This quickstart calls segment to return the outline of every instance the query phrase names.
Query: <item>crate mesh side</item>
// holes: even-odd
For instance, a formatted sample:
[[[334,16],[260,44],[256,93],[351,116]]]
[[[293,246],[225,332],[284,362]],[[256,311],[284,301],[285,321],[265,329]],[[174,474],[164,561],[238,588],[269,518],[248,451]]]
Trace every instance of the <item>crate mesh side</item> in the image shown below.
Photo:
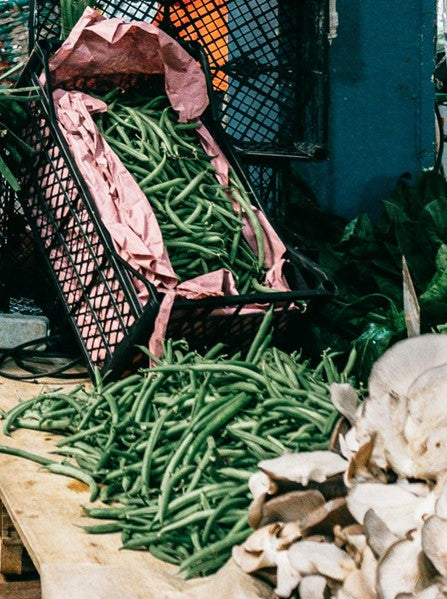
[[[144,0],[133,2],[129,0],[98,0],[97,7],[108,17],[120,16],[127,20],[141,20],[158,24],[175,38],[199,42],[206,52],[222,124],[235,145],[242,152],[253,153],[294,155],[315,158],[319,155],[319,149],[326,143],[327,127],[327,0],[192,0],[175,2],[171,0]],[[57,11],[58,3],[50,0],[36,0],[38,12],[36,27],[38,37],[58,37],[60,29]]]
[[[214,314],[197,310],[189,310],[177,309],[172,313],[167,332],[167,337],[175,339],[186,339],[192,349],[200,351],[210,348],[222,341],[227,345],[229,353],[240,351],[244,354],[248,349],[258,330],[265,313],[261,311],[250,313],[240,313]],[[290,310],[288,306],[279,307],[274,314],[272,343],[277,347],[285,350],[295,348],[299,342],[297,338],[303,325],[304,319],[299,310]],[[225,331],[224,338],[221,331]]]
[[[138,312],[123,289],[121,278],[93,221],[91,212],[68,170],[64,157],[43,118],[44,114],[37,114],[36,119],[28,129],[25,137],[29,143],[38,149],[38,157],[32,170],[24,174],[27,192],[24,207],[28,214],[48,260],[68,313],[75,323],[78,334],[91,363],[100,367],[112,357],[117,346],[135,322]]]

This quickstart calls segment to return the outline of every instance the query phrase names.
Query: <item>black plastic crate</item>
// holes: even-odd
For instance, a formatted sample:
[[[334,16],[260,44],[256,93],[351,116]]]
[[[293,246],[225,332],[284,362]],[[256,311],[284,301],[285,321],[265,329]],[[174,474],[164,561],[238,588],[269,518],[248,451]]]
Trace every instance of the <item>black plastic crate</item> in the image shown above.
[[[139,359],[136,344],[147,343],[162,298],[148,282],[149,300],[145,306],[140,305],[133,284],[133,277],[138,276],[115,252],[109,235],[99,217],[93,200],[78,170],[54,117],[48,90],[42,89],[42,101],[33,106],[31,124],[23,136],[37,151],[35,163],[24,170],[20,200],[41,252],[45,257],[66,312],[71,322],[91,371],[96,366],[117,376]],[[228,341],[229,349],[245,349],[251,341],[263,314],[262,309],[252,315],[239,313],[247,304],[260,303],[278,306],[275,327],[278,345],[299,344],[296,335],[303,318],[299,310],[290,308],[299,300],[323,298],[334,293],[334,285],[317,265],[290,249],[286,276],[292,292],[218,297],[200,300],[176,299],[168,327],[167,336],[174,338],[186,337],[193,347],[204,349],[217,341]],[[41,52],[36,49],[20,83],[39,85],[38,77],[42,69]],[[237,171],[239,167],[230,149],[221,147]],[[219,136],[219,127],[214,124],[213,133],[220,145],[224,144],[224,138]],[[216,309],[233,308],[232,314],[216,314]]]
[[[122,16],[126,19],[154,22],[176,39],[199,42],[205,51],[209,64],[214,91],[213,100],[215,112],[235,149],[247,157],[287,157],[311,160],[327,158],[328,69],[328,0],[140,0],[98,0],[97,7],[108,17]],[[32,38],[60,38],[59,2],[54,0],[34,0]]]

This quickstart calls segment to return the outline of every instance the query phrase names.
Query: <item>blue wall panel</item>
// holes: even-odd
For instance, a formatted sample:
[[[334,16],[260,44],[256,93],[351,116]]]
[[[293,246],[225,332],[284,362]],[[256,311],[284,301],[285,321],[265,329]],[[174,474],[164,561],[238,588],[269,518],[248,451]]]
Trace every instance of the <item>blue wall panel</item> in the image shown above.
[[[330,47],[330,76],[329,161],[322,163],[296,163],[295,169],[313,188],[323,208],[337,214],[350,217],[364,210],[374,217],[380,212],[380,200],[393,188],[398,177],[405,172],[415,173],[433,165],[435,148],[434,89],[431,79],[434,62],[434,45],[436,6],[436,0],[404,0],[397,2],[386,0],[337,0],[339,23],[337,34]]]

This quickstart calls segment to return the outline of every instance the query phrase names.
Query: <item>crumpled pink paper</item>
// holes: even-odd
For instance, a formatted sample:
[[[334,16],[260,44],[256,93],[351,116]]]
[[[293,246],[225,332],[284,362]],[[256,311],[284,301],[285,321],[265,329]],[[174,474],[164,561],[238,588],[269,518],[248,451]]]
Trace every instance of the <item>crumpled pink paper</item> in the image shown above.
[[[179,44],[159,28],[151,24],[137,21],[125,23],[122,18],[108,19],[92,8],[87,7],[63,44],[50,60],[51,83],[54,89],[67,87],[70,82],[80,77],[110,76],[125,74],[164,74],[166,92],[172,106],[178,112],[180,123],[199,117],[209,103],[204,75],[197,63]]]
[[[159,313],[151,343],[153,353],[160,353],[160,340],[164,335],[175,296],[196,299],[215,295],[236,295],[237,291],[231,273],[222,269],[183,283],[179,285],[169,260],[154,213],[147,199],[133,178],[110,147],[100,135],[91,115],[105,110],[107,105],[83,92],[55,89],[54,102],[59,124],[77,164],[89,188],[104,224],[111,236],[117,253],[159,290],[166,294]],[[164,73],[167,96],[182,121],[197,120],[207,106],[208,101],[204,76],[197,64],[176,42],[155,26],[141,22],[125,23],[120,19],[107,19],[88,7],[68,38],[50,61],[50,70],[53,87],[71,83],[78,77],[94,77],[101,75]],[[262,212],[255,208],[264,236],[267,272],[265,284],[281,291],[290,291],[282,273],[283,257],[286,249]],[[198,132],[202,144],[208,154],[212,156],[218,179],[223,185],[228,183],[229,164],[205,126],[201,122]],[[243,235],[255,251],[256,243],[250,223],[244,216]],[[140,301],[144,306],[148,296],[144,283],[135,279],[136,290]],[[255,306],[247,306],[244,310],[260,309]]]

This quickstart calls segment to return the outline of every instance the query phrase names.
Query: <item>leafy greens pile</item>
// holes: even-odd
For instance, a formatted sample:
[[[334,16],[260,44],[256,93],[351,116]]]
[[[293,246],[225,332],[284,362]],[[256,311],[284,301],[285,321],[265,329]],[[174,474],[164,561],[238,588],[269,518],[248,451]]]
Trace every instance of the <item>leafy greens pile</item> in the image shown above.
[[[327,347],[346,352],[354,342],[358,350],[357,375],[361,380],[367,380],[373,362],[394,342],[407,336],[403,306],[402,256],[405,256],[421,308],[421,332],[447,332],[447,183],[442,175],[431,170],[421,172],[414,181],[403,175],[391,195],[382,201],[383,213],[379,223],[373,223],[366,214],[361,213],[350,222],[325,214],[303,193],[292,196],[287,223],[292,221],[304,239],[308,238],[311,230],[313,250],[320,265],[333,277],[338,289],[338,295],[324,306],[315,316],[313,327],[314,341],[317,348]],[[307,231],[299,227],[302,222],[306,223]]]

